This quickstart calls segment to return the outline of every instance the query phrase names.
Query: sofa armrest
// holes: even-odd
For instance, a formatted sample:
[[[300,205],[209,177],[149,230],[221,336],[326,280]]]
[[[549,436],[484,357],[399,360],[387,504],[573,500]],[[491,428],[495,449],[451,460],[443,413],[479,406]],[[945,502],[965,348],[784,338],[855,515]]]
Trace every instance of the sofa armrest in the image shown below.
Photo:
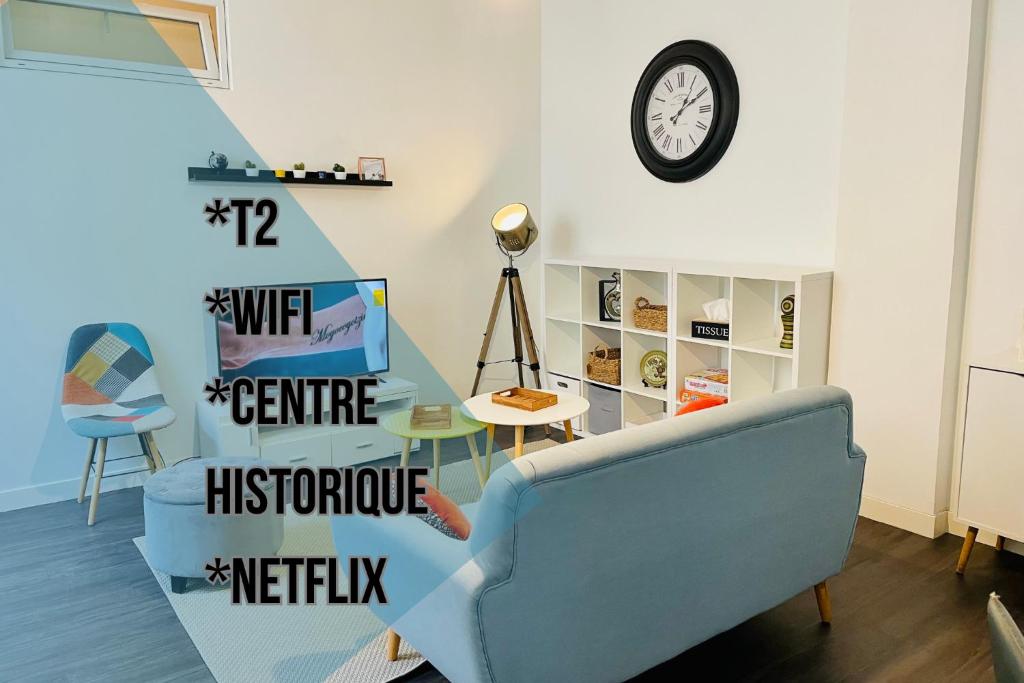
[[[863,448],[857,444],[853,443],[851,452],[850,457],[862,459],[866,459],[866,454]]]
[[[448,537],[413,516],[404,515],[376,518],[354,515],[331,517],[331,525],[335,548],[342,561],[351,556],[386,557],[387,563],[382,576],[382,583],[388,598],[388,605],[372,603],[368,606],[386,623],[391,624],[452,576],[464,565],[472,560],[468,543]]]

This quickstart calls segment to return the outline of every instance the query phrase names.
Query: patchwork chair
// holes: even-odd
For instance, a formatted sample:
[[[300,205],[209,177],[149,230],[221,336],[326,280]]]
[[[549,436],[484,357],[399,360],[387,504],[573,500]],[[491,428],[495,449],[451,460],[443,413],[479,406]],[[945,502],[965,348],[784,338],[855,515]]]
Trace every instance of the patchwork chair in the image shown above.
[[[156,379],[153,356],[146,339],[138,328],[128,323],[101,323],[82,326],[74,331],[69,341],[63,384],[62,410],[63,418],[74,433],[90,440],[77,502],[83,503],[90,473],[94,472],[94,483],[87,524],[94,525],[105,467],[107,442],[110,437],[137,436],[143,454],[116,458],[109,462],[144,457],[150,473],[165,466],[152,432],[171,424],[177,418],[161,393]],[[140,467],[106,476],[118,476],[144,471]],[[98,444],[99,455],[95,459]]]

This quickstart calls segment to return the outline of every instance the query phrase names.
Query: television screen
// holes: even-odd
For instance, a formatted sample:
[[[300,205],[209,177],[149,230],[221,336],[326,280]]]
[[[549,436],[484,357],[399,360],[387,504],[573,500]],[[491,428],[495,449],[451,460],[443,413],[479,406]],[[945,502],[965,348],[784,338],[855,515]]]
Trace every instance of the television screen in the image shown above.
[[[324,377],[355,376],[387,371],[389,366],[388,325],[386,279],[377,279],[266,286],[242,288],[253,292],[249,298],[250,310],[232,311],[216,320],[216,340],[220,375],[227,381],[240,377]],[[310,288],[312,305],[311,334],[304,334],[302,317],[292,317],[289,322],[289,334],[268,334],[270,311],[279,311],[279,307],[266,300],[261,308],[254,308],[259,290]],[[233,315],[249,315],[251,320],[255,310],[261,310],[262,334],[237,334]],[[301,303],[301,296],[290,297],[290,304],[296,309]]]

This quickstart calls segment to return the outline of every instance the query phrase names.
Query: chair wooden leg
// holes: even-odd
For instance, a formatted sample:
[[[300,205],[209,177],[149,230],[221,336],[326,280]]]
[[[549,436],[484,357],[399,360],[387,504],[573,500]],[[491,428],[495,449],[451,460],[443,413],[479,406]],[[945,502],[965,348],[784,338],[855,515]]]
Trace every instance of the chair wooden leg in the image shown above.
[[[966,533],[959,557],[956,566],[956,574],[963,575],[977,537],[978,531],[978,527],[969,527]]]
[[[99,441],[99,457],[96,464],[95,478],[92,496],[90,504],[88,519],[88,526],[94,525],[100,494],[101,484],[104,468],[105,459],[107,447],[107,438],[101,438]]]
[[[1005,548],[1005,537],[1000,535],[997,538],[995,547],[997,551],[1003,551]]]
[[[392,662],[397,661],[401,637],[394,631],[388,628],[387,632],[386,653],[387,660]]]
[[[149,469],[150,474],[155,473],[156,469],[155,462],[149,449],[148,441],[143,434],[138,434],[137,437],[143,452],[142,454],[146,461],[147,468]]]
[[[821,622],[825,624],[830,624],[832,620],[832,607],[826,581],[822,581],[814,586],[814,592],[817,604]]]
[[[90,439],[88,454],[86,460],[80,485],[80,489],[78,497],[78,503],[81,504],[84,500],[91,468],[95,457],[97,443],[97,439]]]
[[[154,463],[156,469],[164,469],[166,465],[156,442],[155,437],[152,432],[146,432],[145,437],[149,446],[149,451]]]

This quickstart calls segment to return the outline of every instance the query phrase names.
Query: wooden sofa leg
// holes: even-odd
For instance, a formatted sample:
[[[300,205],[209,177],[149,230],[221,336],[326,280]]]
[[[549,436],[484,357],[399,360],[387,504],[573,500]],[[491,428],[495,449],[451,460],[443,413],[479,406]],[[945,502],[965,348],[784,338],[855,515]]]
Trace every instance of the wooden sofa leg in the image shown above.
[[[978,531],[978,527],[968,527],[956,566],[956,574],[963,575],[977,537]]]
[[[396,632],[391,629],[387,629],[386,656],[387,660],[392,662],[397,661],[401,637]]]
[[[1005,548],[1005,537],[1000,535],[997,538],[995,547],[997,551],[1003,551]]]
[[[830,624],[832,620],[832,608],[827,586],[826,582],[822,581],[814,586],[814,592],[817,603],[820,619],[823,624]]]

